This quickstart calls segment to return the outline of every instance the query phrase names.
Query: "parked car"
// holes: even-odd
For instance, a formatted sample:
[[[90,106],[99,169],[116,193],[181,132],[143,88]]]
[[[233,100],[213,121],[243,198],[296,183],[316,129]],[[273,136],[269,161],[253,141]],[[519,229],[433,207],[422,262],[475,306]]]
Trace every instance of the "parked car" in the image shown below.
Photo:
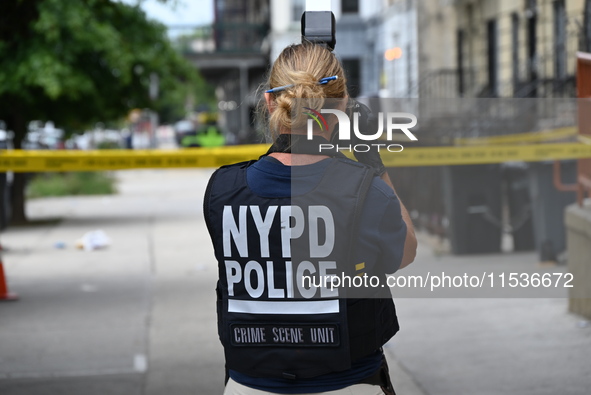
[[[27,150],[50,149],[64,149],[64,137],[65,133],[62,129],[56,128],[53,122],[49,121],[44,124],[40,121],[31,121],[29,124],[28,132],[21,144],[22,148]]]

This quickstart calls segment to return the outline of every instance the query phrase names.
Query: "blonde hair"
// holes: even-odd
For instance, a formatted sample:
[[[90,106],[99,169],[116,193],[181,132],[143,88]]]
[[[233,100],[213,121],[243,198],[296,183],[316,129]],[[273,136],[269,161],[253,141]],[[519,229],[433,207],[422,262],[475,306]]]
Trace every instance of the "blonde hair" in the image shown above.
[[[343,98],[348,97],[345,73],[339,61],[331,51],[319,45],[307,42],[300,44],[296,44],[286,47],[279,56],[270,70],[267,81],[263,89],[268,89],[288,85],[294,86],[273,94],[274,110],[270,115],[264,99],[258,113],[268,119],[268,125],[273,139],[283,130],[289,130],[304,126],[307,118],[302,112],[301,106],[296,105],[296,99],[305,99],[306,106],[316,109],[322,108],[325,98]],[[318,84],[320,79],[337,75],[337,79],[322,85]]]

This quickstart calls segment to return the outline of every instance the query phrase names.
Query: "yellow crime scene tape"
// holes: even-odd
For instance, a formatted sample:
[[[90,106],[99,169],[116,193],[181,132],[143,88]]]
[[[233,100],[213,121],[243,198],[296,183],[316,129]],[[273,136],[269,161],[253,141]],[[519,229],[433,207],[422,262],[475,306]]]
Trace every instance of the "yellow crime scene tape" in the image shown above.
[[[269,146],[263,145],[244,145],[213,148],[193,148],[177,150],[91,150],[85,151],[71,150],[60,150],[56,151],[42,150],[31,151],[25,150],[0,150],[0,171],[27,172],[84,171],[136,169],[167,168],[213,168],[228,164],[256,158],[265,153]]]
[[[541,144],[510,146],[449,147],[409,148],[400,153],[384,155],[382,156],[384,164],[388,167],[460,165],[485,164],[512,162],[531,162],[591,158],[591,145],[576,143],[557,143],[555,144]]]
[[[0,171],[31,172],[91,171],[160,168],[216,168],[223,165],[256,159],[267,151],[269,145],[245,145],[214,148],[198,148],[178,150],[140,150],[46,151],[0,150]],[[392,153],[385,149],[381,150],[382,158],[386,167],[403,167],[487,164],[521,161],[526,162],[591,158],[591,144],[578,142],[572,143],[538,144],[507,146],[500,145],[457,147],[406,147],[402,152]]]
[[[487,145],[517,144],[532,143],[540,143],[565,139],[576,136],[578,133],[578,127],[565,127],[556,129],[533,132],[522,133],[509,135],[471,138],[458,138],[454,139],[455,145],[462,146]]]

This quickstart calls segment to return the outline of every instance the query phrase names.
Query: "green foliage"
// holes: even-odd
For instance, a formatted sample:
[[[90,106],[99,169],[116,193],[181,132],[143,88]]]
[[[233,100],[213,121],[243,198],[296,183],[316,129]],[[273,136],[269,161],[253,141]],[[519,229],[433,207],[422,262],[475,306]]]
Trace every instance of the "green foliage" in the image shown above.
[[[14,133],[14,147],[18,149],[27,132],[27,125],[30,120],[52,121],[68,133],[82,130],[99,121],[105,123],[122,118],[135,108],[150,108],[164,113],[164,118],[179,115],[173,112],[182,108],[187,95],[198,95],[205,83],[194,67],[173,48],[162,24],[148,19],[137,3],[129,5],[117,0],[0,0],[0,117]],[[24,206],[24,176],[16,173],[12,191],[12,222],[26,222]],[[160,98],[153,103],[149,97],[150,76],[153,72],[158,75],[160,82]]]
[[[75,172],[73,173],[50,173],[40,174],[33,178],[30,182],[27,189],[27,197],[31,198],[48,197],[79,195],[104,195],[116,193],[115,180],[109,173],[93,172]]]
[[[101,149],[111,150],[114,149],[119,149],[121,148],[118,142],[110,141],[103,141],[99,143],[98,144],[96,148],[100,150]]]
[[[171,105],[183,109],[184,100],[194,88],[199,90],[206,85],[195,69],[174,49],[167,36],[165,27],[157,22],[149,20],[138,5],[130,5],[112,0],[2,0],[0,4],[0,105],[0,115],[17,134],[19,143],[27,128],[19,127],[13,119],[18,116],[27,121],[35,119],[52,120],[61,127],[72,130],[80,130],[93,122],[113,120],[124,116],[133,108],[152,108],[158,111],[160,106],[170,112]],[[149,81],[151,73],[157,73],[160,81],[160,98],[154,104],[149,97]]]

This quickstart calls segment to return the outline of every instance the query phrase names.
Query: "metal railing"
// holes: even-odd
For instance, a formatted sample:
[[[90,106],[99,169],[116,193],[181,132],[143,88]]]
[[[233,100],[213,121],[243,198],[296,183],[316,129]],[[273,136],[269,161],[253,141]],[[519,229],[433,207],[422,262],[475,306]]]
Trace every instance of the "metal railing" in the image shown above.
[[[269,24],[235,23],[217,23],[213,25],[213,35],[217,52],[260,52],[263,42],[269,31]]]
[[[268,24],[237,23],[215,23],[211,25],[197,26],[188,33],[177,39],[177,47],[182,53],[189,54],[218,53],[257,53],[261,52],[263,42],[269,32],[269,28]]]

